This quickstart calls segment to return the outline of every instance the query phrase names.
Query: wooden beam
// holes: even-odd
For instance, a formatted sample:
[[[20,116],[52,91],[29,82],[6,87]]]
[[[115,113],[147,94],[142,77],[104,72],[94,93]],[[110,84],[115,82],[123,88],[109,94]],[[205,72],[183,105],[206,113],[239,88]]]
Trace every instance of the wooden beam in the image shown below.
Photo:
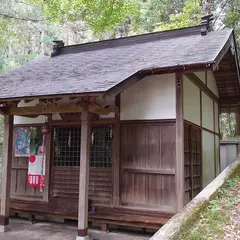
[[[218,102],[219,100],[219,99],[205,84],[193,73],[184,73],[185,76],[197,86],[198,86],[198,88],[208,95],[210,98]]]
[[[80,154],[80,167],[79,188],[79,192],[78,213],[78,237],[82,239],[88,239],[88,199],[89,177],[89,170],[90,152],[90,148],[91,126],[89,118],[89,113],[85,108],[82,112],[81,117],[81,144],[80,149],[81,147]]]
[[[220,98],[219,102],[220,106],[227,105],[225,106],[234,105],[240,105],[240,97],[227,97],[225,98]]]
[[[219,72],[217,71],[213,74],[217,77],[221,77],[230,76],[237,76],[237,72],[231,72],[233,71],[227,72],[228,71],[224,72]]]
[[[183,74],[179,73],[176,73],[176,154],[175,173],[175,177],[176,199],[176,210],[179,211],[183,208],[184,204],[184,130],[183,109]]]
[[[12,115],[24,116],[25,115],[45,115],[55,113],[73,113],[82,112],[83,110],[83,105],[82,107],[79,103],[69,104],[63,104],[59,105],[54,103],[49,103],[45,104],[41,103],[34,106],[24,107],[15,107],[9,108],[9,113]],[[107,108],[103,108],[100,106],[96,104],[91,104],[87,106],[89,112],[105,115],[107,115],[112,112],[119,112],[119,108],[116,106],[110,106]],[[4,113],[5,108],[0,108],[0,112],[2,110]]]
[[[9,208],[10,196],[11,166],[12,156],[13,134],[13,116],[9,115],[5,115],[4,118],[4,133],[3,148],[2,167],[2,171],[1,192],[1,197],[0,228],[0,232],[4,232],[8,230],[9,220]]]

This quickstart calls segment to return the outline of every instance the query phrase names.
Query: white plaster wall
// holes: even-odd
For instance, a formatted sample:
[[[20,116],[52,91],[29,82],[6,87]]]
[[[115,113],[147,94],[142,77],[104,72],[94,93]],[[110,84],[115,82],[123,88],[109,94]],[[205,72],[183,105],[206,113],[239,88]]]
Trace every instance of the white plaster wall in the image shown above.
[[[211,133],[203,130],[202,133],[202,147],[203,165],[203,187],[207,186],[215,177],[215,170],[214,147],[214,134]]]
[[[202,92],[202,126],[207,129],[214,131],[214,124],[213,107],[213,100],[206,95],[206,94]]]
[[[52,116],[52,120],[62,120],[62,119],[59,113],[53,113]]]
[[[35,118],[24,117],[18,116],[14,116],[14,124],[38,124],[45,123],[45,118],[46,120],[45,116],[41,115]]]
[[[215,112],[215,132],[218,133],[219,133],[219,110],[218,103],[215,102],[214,104]]]
[[[216,81],[214,75],[212,71],[207,71],[207,86],[215,95],[219,97],[217,85],[216,86]]]
[[[46,118],[45,116],[41,115],[35,118],[24,117],[18,116],[14,116],[14,124],[35,124],[44,123]],[[34,106],[40,102],[37,99],[30,102],[26,103],[23,100],[18,103],[18,107],[21,107]]]
[[[183,82],[183,103],[184,115],[184,119],[196,124],[196,125],[200,125],[200,89],[194,84],[186,77],[184,75]]]
[[[121,95],[120,120],[126,120],[165,119],[176,119],[176,97],[175,78],[175,74],[163,74],[161,75],[148,76],[143,79],[128,89],[123,93]]]
[[[205,71],[200,71],[202,72],[194,72],[195,75],[205,84],[206,84],[206,80]]]
[[[100,115],[101,120],[102,119],[111,118],[115,118],[115,113],[111,113],[107,115]]]

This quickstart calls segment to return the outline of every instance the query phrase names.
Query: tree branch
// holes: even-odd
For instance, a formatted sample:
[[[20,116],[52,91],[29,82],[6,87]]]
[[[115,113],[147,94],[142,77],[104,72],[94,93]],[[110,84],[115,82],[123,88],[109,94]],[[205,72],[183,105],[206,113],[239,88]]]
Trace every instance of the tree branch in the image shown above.
[[[38,22],[42,22],[46,20],[42,19],[39,19],[25,18],[18,17],[6,14],[0,13],[0,16],[4,17],[2,18],[13,19],[25,21]]]

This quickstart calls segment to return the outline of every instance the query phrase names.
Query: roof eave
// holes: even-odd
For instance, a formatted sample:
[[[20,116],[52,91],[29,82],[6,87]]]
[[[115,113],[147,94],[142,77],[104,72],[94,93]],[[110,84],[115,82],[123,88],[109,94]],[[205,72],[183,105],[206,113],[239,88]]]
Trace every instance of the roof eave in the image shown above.
[[[208,62],[203,62],[188,64],[181,64],[172,66],[158,67],[146,68],[141,70],[141,72],[148,73],[156,74],[160,73],[166,73],[170,72],[170,73],[178,71],[195,71],[205,69],[211,69],[215,63],[215,61],[206,61]]]
[[[135,84],[139,81],[145,77],[149,75],[154,75],[168,73],[180,72],[193,71],[198,71],[204,69],[211,69],[212,71],[213,65],[216,63],[213,61],[208,61],[210,62],[205,62],[189,64],[185,64],[172,66],[158,67],[147,68],[140,70],[126,79],[111,88],[107,90],[103,96],[106,99],[111,98],[123,92],[128,88]]]

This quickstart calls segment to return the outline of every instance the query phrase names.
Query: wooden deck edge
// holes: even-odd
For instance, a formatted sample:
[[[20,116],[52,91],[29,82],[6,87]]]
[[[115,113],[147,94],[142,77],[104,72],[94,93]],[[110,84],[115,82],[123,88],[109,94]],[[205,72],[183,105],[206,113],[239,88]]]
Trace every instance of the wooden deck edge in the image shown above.
[[[229,178],[233,176],[239,171],[240,167],[240,154],[235,161],[230,165],[221,173],[206,187],[190,202],[178,213],[174,216],[162,227],[157,232],[150,240],[176,240],[182,231],[191,224],[191,225],[197,220],[199,215],[208,205],[209,201],[213,199],[218,190],[224,186]]]
[[[138,216],[148,217],[145,215],[135,214],[136,218],[133,220],[128,219],[127,215],[131,215],[132,217],[132,214],[126,214],[126,218],[126,219],[122,220],[123,219],[114,219],[114,217],[109,216],[111,217],[104,216],[104,213],[107,213],[105,212],[95,212],[99,214],[95,216],[93,215],[95,214],[90,212],[89,215],[88,221],[90,222],[94,222],[104,224],[109,224],[122,226],[126,226],[143,228],[154,229],[158,229],[167,222],[169,218],[165,218],[161,216],[162,217],[159,216],[158,222],[154,222],[154,220],[151,221],[151,217],[155,219],[156,218],[158,217],[154,216],[147,216],[149,217],[149,221],[143,221],[139,220]],[[18,213],[18,214],[22,213],[30,215],[35,215],[47,217],[54,217],[63,219],[78,220],[77,216],[55,213],[50,213],[36,210],[34,211],[26,210],[18,208],[11,208],[11,213]],[[101,217],[101,213],[103,213],[103,217]],[[162,220],[160,223],[160,218]]]

